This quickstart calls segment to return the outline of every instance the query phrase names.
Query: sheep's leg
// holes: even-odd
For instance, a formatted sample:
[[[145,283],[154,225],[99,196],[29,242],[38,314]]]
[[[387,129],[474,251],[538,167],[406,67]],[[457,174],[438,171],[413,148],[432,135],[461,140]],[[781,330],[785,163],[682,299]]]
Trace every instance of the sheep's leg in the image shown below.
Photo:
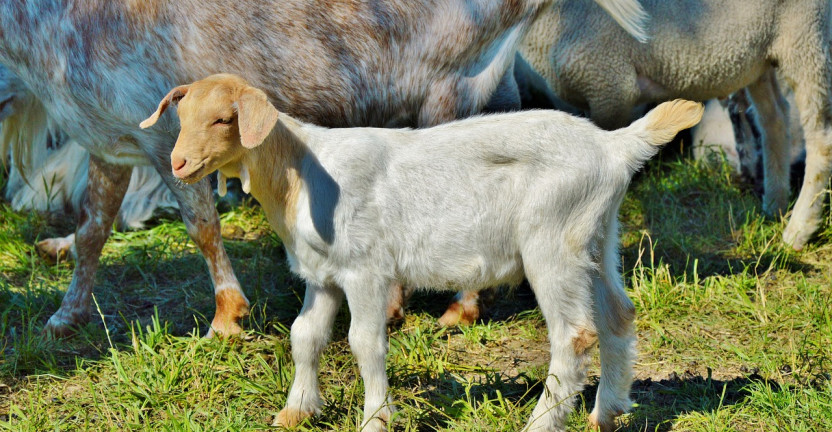
[[[516,111],[521,109],[521,98],[517,82],[514,75],[514,68],[515,62],[513,59],[507,70],[504,74],[496,89],[482,111],[492,113]]]
[[[70,285],[59,309],[50,318],[44,328],[44,332],[53,336],[64,336],[71,332],[74,327],[88,321],[91,304],[91,294],[102,248],[111,232],[114,219],[117,214],[123,198],[128,186],[132,167],[107,163],[91,155],[90,160],[86,194],[80,212],[78,225],[76,231],[76,265]]]
[[[832,91],[828,77],[832,74],[832,59],[829,51],[830,41],[825,30],[817,25],[809,25],[801,32],[785,35],[786,39],[778,45],[783,47],[782,52],[778,59],[783,76],[787,82],[793,84],[795,100],[801,118],[806,146],[806,163],[803,183],[789,222],[783,233],[783,240],[797,250],[801,250],[819,227],[826,188],[832,173],[832,107],[829,102]],[[822,11],[805,11],[797,8],[796,13],[819,13],[827,16],[829,5],[824,3]],[[802,48],[795,52],[795,47]]]
[[[322,402],[319,389],[318,370],[321,354],[329,340],[333,323],[343,299],[343,292],[336,287],[324,287],[309,283],[306,289],[302,310],[294,322],[291,329],[292,358],[296,369],[294,379],[287,400],[286,406],[277,416],[274,423],[275,426],[291,427],[295,426],[305,419],[320,412]]]
[[[605,222],[605,231],[603,255],[599,274],[593,277],[593,301],[595,324],[597,328],[600,348],[601,374],[594,408],[588,421],[603,432],[615,430],[615,417],[629,410],[632,404],[629,397],[636,354],[635,347],[636,342],[633,323],[635,315],[635,307],[626,294],[618,267],[619,258],[618,249],[618,225],[617,211],[608,213]]]
[[[563,431],[566,418],[572,409],[574,398],[583,388],[589,349],[594,345],[596,336],[592,316],[590,295],[589,260],[562,249],[551,251],[552,245],[540,244],[523,254],[523,260],[529,282],[546,321],[549,334],[551,359],[543,393],[524,431],[546,432]],[[540,235],[549,243],[552,237]]]
[[[385,362],[388,346],[386,330],[386,309],[388,301],[390,282],[376,280],[372,276],[356,275],[349,280],[342,281],[351,315],[349,334],[349,344],[358,364],[365,389],[364,417],[359,428],[363,432],[377,432],[386,431],[395,408],[389,398]]]
[[[763,131],[763,147],[764,185],[763,210],[772,217],[784,214],[788,206],[789,198],[790,163],[790,152],[788,132],[788,113],[783,109],[788,105],[779,90],[773,69],[771,69],[756,82],[748,87],[748,92],[759,116],[759,123]]]

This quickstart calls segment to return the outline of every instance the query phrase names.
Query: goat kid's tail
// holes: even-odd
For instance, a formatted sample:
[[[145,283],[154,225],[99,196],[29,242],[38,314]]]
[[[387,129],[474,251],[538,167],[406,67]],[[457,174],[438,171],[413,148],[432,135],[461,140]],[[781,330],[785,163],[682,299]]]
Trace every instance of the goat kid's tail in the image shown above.
[[[662,103],[626,128],[617,131],[627,136],[624,140],[627,162],[635,172],[645,162],[658,152],[659,148],[673,139],[679,131],[690,128],[700,122],[704,112],[704,107],[701,103],[679,99],[673,101]]]

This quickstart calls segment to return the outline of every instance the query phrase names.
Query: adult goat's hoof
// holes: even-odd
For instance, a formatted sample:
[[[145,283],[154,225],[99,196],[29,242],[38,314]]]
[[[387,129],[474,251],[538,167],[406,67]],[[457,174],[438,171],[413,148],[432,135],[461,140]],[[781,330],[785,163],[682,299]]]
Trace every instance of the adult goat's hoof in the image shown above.
[[[42,332],[47,338],[54,339],[58,339],[70,337],[76,333],[79,326],[88,322],[88,318],[79,316],[76,314],[68,314],[59,310],[49,318],[48,322],[43,327]]]
[[[68,236],[59,238],[51,238],[38,242],[35,246],[37,252],[40,257],[45,260],[52,263],[74,259],[73,249],[75,241],[75,233]]]
[[[479,317],[479,308],[477,304],[467,304],[464,302],[456,301],[451,304],[443,315],[439,318],[438,323],[443,326],[449,327],[459,325],[472,325]]]
[[[222,289],[216,293],[216,297],[217,309],[209,330],[205,337],[210,338],[215,336],[228,337],[239,335],[243,330],[239,323],[243,319],[249,315],[249,302],[241,292],[237,289]]]

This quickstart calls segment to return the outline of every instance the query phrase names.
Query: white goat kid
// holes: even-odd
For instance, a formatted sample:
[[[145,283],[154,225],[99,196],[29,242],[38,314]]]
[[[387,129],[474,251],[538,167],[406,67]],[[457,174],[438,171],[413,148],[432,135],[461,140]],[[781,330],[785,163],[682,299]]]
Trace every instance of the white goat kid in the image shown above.
[[[303,123],[275,110],[264,93],[234,75],[216,75],[172,90],[142,127],[150,127],[171,102],[181,97],[178,108],[181,130],[170,159],[175,176],[190,184],[217,170],[228,177],[238,177],[260,203],[284,244],[292,270],[308,281],[303,308],[292,326],[291,337],[296,374],[287,402],[275,423],[291,427],[322,408],[317,375],[320,354],[327,344],[334,318],[345,295],[351,314],[349,341],[365,384],[363,430],[384,431],[393,411],[385,371],[386,341],[385,312],[391,285],[396,282],[413,286],[457,290],[518,283],[527,277],[547,322],[552,351],[546,388],[526,428],[535,431],[562,430],[573,396],[581,390],[585,374],[583,363],[597,335],[601,348],[601,382],[591,420],[605,431],[614,430],[614,417],[630,408],[629,392],[635,348],[633,329],[634,306],[625,293],[618,269],[618,209],[633,173],[679,131],[697,124],[703,111],[700,104],[683,101],[663,104],[627,129],[605,132],[585,120],[555,111],[533,111],[477,117],[427,129],[328,129]]]

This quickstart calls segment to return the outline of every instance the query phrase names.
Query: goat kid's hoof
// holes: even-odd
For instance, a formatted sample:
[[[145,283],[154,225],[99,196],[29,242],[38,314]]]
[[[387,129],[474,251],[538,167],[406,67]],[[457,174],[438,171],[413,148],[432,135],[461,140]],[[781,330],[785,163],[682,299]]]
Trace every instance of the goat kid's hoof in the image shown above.
[[[604,419],[600,419],[596,411],[594,411],[589,414],[588,421],[591,430],[596,430],[602,432],[613,432],[617,430],[617,426],[614,418],[625,413],[620,411]]]
[[[72,252],[72,248],[74,245],[74,234],[69,236],[61,238],[51,238],[38,242],[35,246],[36,251],[41,258],[51,263],[61,262],[74,259],[74,255]]]
[[[465,305],[459,302],[453,302],[448,308],[444,314],[438,319],[438,323],[442,326],[449,327],[459,325],[472,325],[479,317],[479,309],[477,306]]]
[[[273,422],[272,426],[287,428],[291,428],[295,427],[308,418],[312,417],[314,413],[300,411],[288,408],[285,408],[280,411]]]

